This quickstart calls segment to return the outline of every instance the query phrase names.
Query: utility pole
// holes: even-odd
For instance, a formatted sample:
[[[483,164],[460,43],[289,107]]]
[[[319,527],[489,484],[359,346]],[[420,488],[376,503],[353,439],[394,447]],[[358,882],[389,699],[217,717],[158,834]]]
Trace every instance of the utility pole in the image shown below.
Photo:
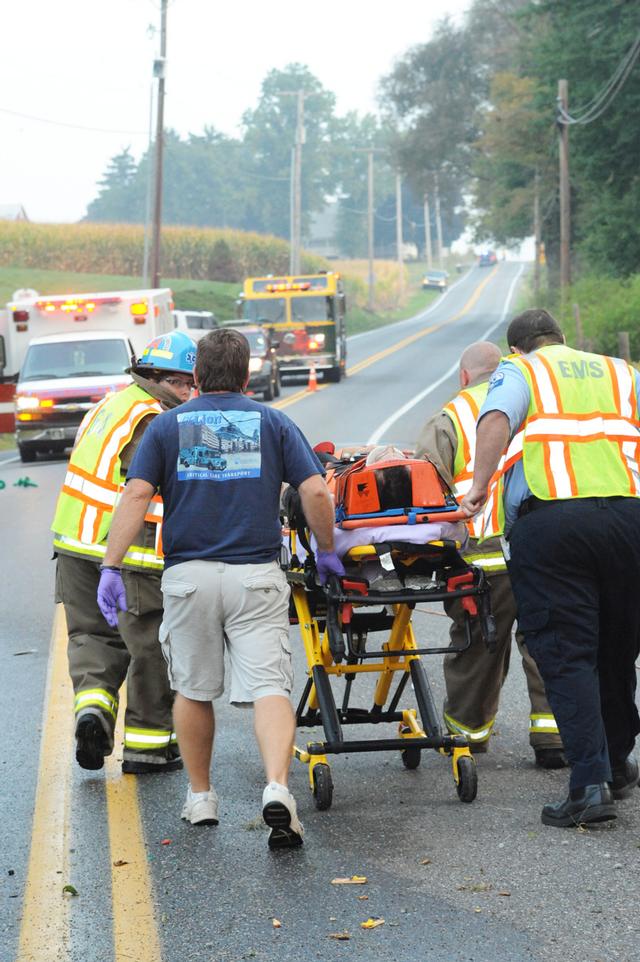
[[[540,266],[541,244],[540,198],[540,178],[538,169],[536,167],[534,178],[534,209],[533,213],[534,221],[535,254],[534,273],[534,295],[535,303],[538,304],[540,292]]]
[[[374,287],[375,283],[374,272],[374,193],[373,166],[373,149],[369,149],[368,154],[368,209],[367,214],[368,236],[368,307],[371,312],[374,308]]]
[[[294,188],[296,164],[296,149],[292,146],[291,151],[290,173],[289,192],[290,215],[289,219],[290,239],[289,266],[289,275],[296,274],[295,267],[294,240],[295,234],[295,216],[294,212],[295,204],[295,192]]]
[[[443,270],[443,243],[439,188],[438,175],[436,172],[434,176],[435,184],[435,214],[437,237],[438,259],[438,264],[440,269]]]
[[[151,211],[153,188],[153,167],[152,156],[153,138],[154,86],[155,70],[154,68],[150,92],[149,115],[149,133],[147,154],[148,162],[145,208],[144,244],[143,257],[142,288],[146,289],[150,287],[149,277],[151,218]]]
[[[297,97],[296,129],[292,154],[290,180],[290,247],[289,270],[291,275],[300,273],[301,267],[302,202],[301,198],[302,190],[301,184],[302,176],[302,147],[305,142],[304,115],[304,106],[305,92],[302,88],[298,90],[279,90],[274,92],[279,96],[293,96]]]
[[[152,288],[160,287],[160,252],[163,182],[164,108],[166,53],[166,33],[168,0],[161,0],[161,34],[160,57],[154,64],[154,73],[158,78],[157,116],[156,123],[155,156],[154,200],[151,252],[151,262]]]
[[[559,158],[560,200],[560,281],[561,293],[564,298],[571,281],[570,250],[570,201],[568,125],[562,122],[562,116],[568,114],[568,82],[562,78],[558,83],[558,98]]]
[[[425,248],[427,268],[429,270],[433,268],[432,255],[432,243],[431,234],[430,211],[429,195],[425,192],[424,197],[424,213],[425,235]]]
[[[375,289],[374,256],[375,252],[374,233],[374,153],[384,153],[383,149],[370,146],[365,148],[354,148],[355,153],[367,153],[367,237],[368,259],[368,295],[367,306],[368,310],[373,311],[375,299],[374,295]]]
[[[396,237],[398,268],[399,277],[398,284],[398,295],[399,303],[402,303],[404,296],[404,285],[403,244],[402,215],[402,187],[401,174],[397,172],[396,177]]]
[[[301,88],[297,93],[297,116],[295,146],[294,185],[293,232],[293,254],[292,261],[294,274],[300,273],[301,267],[302,219],[302,203],[301,199],[302,187],[301,183],[302,171],[302,147],[305,141],[304,118],[304,102],[305,92]]]

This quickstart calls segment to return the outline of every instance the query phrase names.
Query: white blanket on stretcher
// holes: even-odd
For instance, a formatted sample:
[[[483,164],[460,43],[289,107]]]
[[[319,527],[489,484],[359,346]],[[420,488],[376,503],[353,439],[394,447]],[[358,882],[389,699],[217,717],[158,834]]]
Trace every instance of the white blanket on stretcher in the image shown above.
[[[342,558],[351,548],[369,544],[391,542],[401,542],[415,544],[422,544],[445,539],[459,542],[464,548],[468,535],[468,529],[464,523],[439,522],[408,525],[385,525],[373,527],[365,527],[347,530],[337,527],[334,530],[335,553]],[[310,543],[313,550],[317,551],[317,544],[312,534]]]

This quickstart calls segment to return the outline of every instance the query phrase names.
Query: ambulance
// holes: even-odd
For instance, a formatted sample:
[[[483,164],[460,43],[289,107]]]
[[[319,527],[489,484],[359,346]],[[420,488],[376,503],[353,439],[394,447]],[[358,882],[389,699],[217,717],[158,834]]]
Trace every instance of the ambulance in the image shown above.
[[[172,294],[169,289],[45,296],[29,290],[17,292],[0,319],[0,372],[3,381],[17,381],[15,400],[16,441],[22,462],[33,462],[39,452],[61,452],[73,444],[77,428],[86,412],[107,394],[117,391],[132,382],[125,371],[152,338],[174,330]]]

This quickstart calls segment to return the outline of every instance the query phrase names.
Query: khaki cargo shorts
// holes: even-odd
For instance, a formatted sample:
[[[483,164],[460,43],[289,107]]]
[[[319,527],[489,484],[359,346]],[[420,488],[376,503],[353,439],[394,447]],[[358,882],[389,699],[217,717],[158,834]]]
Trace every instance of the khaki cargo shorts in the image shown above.
[[[224,690],[224,653],[227,648],[231,672],[230,701],[240,706],[269,695],[290,695],[293,684],[288,612],[289,590],[285,575],[276,561],[262,564],[233,565],[215,561],[194,560],[172,566],[164,571],[161,583],[164,601],[164,613],[159,635],[172,689],[193,700],[208,701],[221,696]]]

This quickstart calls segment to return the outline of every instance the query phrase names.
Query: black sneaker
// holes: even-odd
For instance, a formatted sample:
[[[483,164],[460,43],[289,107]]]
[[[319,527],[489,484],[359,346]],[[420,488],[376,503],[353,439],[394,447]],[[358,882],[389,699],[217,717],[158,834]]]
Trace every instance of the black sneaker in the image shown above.
[[[98,770],[104,767],[104,758],[109,752],[110,748],[108,738],[100,718],[95,713],[84,713],[78,717],[75,730],[76,744],[76,760],[83,769],[90,770]]]

